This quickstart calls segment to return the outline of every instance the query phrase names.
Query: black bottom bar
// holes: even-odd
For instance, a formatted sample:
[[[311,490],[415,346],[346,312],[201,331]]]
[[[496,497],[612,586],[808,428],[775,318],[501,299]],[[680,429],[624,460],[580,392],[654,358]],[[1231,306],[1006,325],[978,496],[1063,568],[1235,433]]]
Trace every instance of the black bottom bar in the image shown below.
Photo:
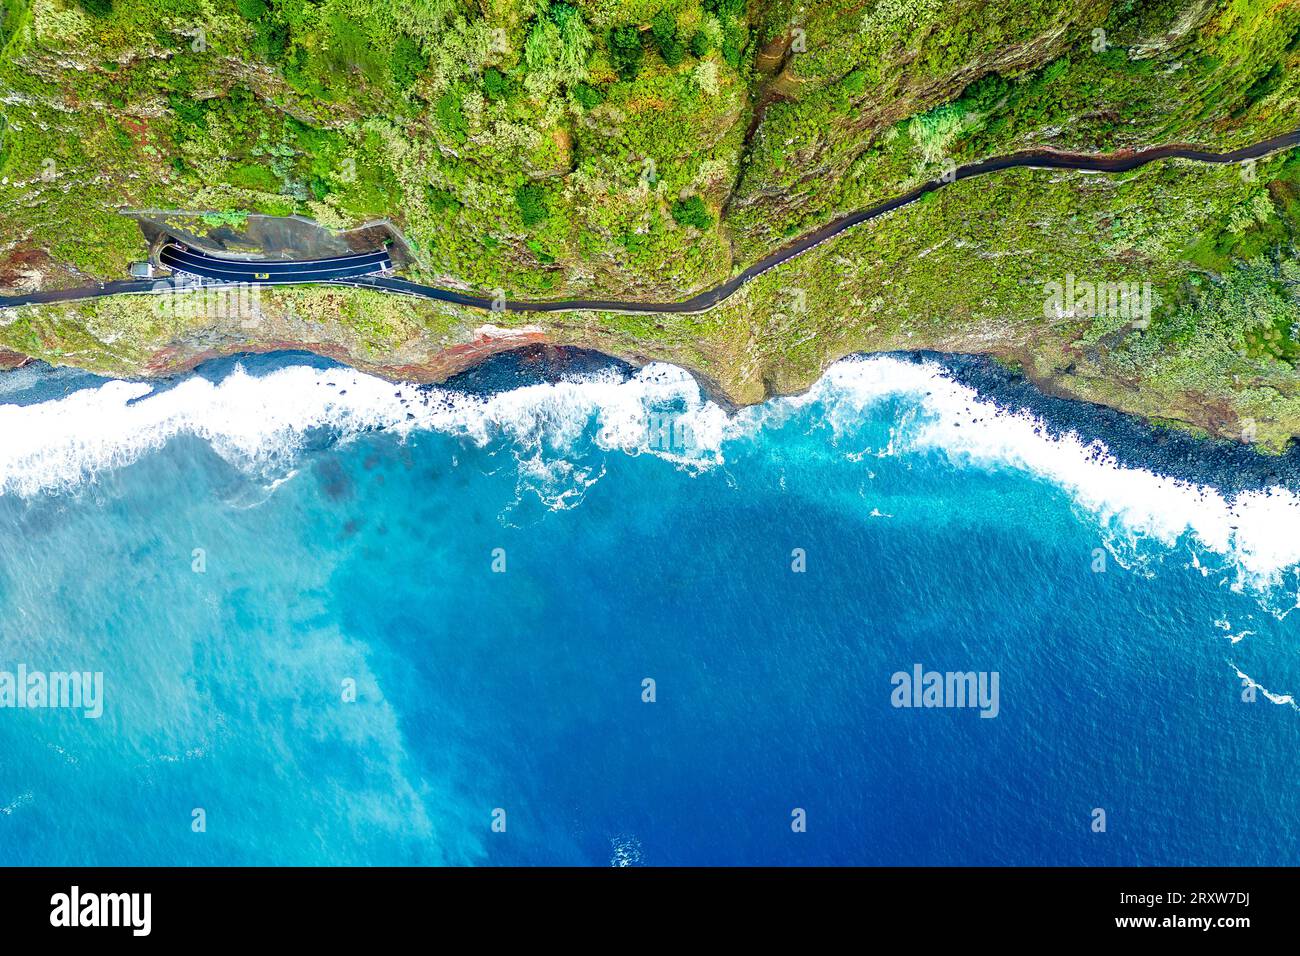
[[[266,939],[337,946],[349,941],[374,943],[425,930],[440,936],[458,927],[474,927],[485,941],[522,934],[538,942],[560,931],[571,938],[594,934],[598,926],[622,925],[629,933],[656,936],[697,924],[730,934],[733,942],[777,928],[815,938],[830,930],[870,934],[887,927],[914,933],[921,953],[940,940],[1071,941],[1099,937],[1184,940],[1195,935],[1224,944],[1290,935],[1294,930],[1295,871],[1283,869],[915,869],[517,870],[75,869],[0,870],[0,912],[6,940],[76,938],[77,943],[137,937],[206,945]]]

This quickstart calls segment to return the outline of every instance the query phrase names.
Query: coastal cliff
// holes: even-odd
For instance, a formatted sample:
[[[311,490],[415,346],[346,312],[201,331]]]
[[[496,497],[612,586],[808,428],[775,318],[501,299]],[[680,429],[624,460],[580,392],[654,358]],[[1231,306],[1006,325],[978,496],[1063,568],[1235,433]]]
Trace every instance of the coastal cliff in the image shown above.
[[[128,208],[207,210],[214,229],[255,213],[305,216],[339,230],[385,217],[411,247],[410,278],[445,287],[541,299],[590,296],[656,300],[686,299],[842,213],[896,196],[959,165],[1026,149],[1110,154],[1174,142],[1225,151],[1300,125],[1300,4],[1202,0],[1081,5],[1049,0],[892,0],[872,3],[682,2],[311,3],[7,0],[1,27],[0,293],[77,287],[120,276],[148,247]],[[702,315],[491,314],[346,288],[261,289],[255,304],[133,296],[0,311],[0,349],[117,375],[160,375],[215,355],[303,347],[391,377],[436,382],[501,349],[539,342],[590,347],[637,362],[665,359],[693,370],[719,398],[741,405],[806,388],[832,362],[850,352],[923,349],[995,355],[1053,394],[1090,400],[1184,428],[1280,448],[1300,432],[1300,252],[1300,160],[1294,150],[1238,168],[1171,160],[1123,175],[1015,169],[953,186],[846,234],[755,280],[733,299]],[[1082,296],[1063,304],[1053,288],[1140,290],[1137,300]]]

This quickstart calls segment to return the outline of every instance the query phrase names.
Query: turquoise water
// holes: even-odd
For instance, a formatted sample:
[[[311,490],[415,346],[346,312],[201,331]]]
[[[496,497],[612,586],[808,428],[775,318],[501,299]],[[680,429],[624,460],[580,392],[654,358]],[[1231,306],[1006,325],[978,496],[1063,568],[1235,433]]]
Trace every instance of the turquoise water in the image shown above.
[[[1296,851],[1300,662],[1295,624],[1300,510],[1288,491],[1232,497],[1155,476],[995,407],[930,364],[883,357],[840,363],[809,394],[726,417],[679,370],[658,365],[628,377],[614,370],[482,396],[400,386],[306,359],[247,359],[154,387],[31,368],[0,378],[0,668],[103,673],[103,716],[53,708],[0,709],[0,864],[862,864],[1293,863]],[[976,708],[895,708],[893,674],[922,669],[999,674],[998,715],[983,719]]]

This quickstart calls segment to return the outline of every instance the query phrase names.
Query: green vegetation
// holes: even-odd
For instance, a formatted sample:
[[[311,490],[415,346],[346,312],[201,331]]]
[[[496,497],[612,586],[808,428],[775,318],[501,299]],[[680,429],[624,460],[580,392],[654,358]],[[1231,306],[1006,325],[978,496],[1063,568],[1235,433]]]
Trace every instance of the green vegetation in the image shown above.
[[[610,29],[608,45],[609,49],[609,60],[619,77],[628,82],[635,80],[639,71],[644,52],[639,31],[633,24]]]
[[[686,199],[674,203],[672,209],[673,218],[680,224],[692,226],[702,231],[710,228],[713,222],[701,198],[697,196],[692,196]]]
[[[530,183],[520,186],[516,191],[516,200],[520,213],[521,220],[525,226],[533,226],[545,221],[549,215],[546,193],[545,189],[539,185]]]
[[[652,20],[650,31],[657,49],[666,65],[675,66],[682,62],[686,54],[686,47],[679,38],[676,18],[670,10],[665,9],[658,12]]]
[[[899,194],[957,164],[1031,147],[1100,152],[1177,141],[1225,150],[1300,126],[1300,5],[1249,0],[1010,0],[811,0],[488,0],[0,0],[0,273],[10,285],[74,286],[118,276],[145,251],[139,229],[119,208],[206,210],[209,226],[237,225],[250,213],[299,214],[336,228],[388,217],[420,253],[412,278],[520,297],[686,298],[837,215]],[[754,283],[739,301],[706,316],[492,317],[497,323],[540,324],[560,339],[692,364],[744,401],[803,384],[848,350],[924,346],[994,351],[1064,391],[1226,434],[1251,417],[1270,443],[1300,432],[1294,364],[1300,360],[1296,267],[1300,217],[1299,160],[1284,155],[1247,174],[1170,164],[1120,178],[1013,172],[955,187],[828,245]],[[187,331],[144,322],[116,338],[108,327],[140,305],[40,310],[0,325],[0,345],[69,361],[107,350],[129,366]],[[1102,320],[1042,324],[1041,283],[1069,271],[1100,280],[1152,281],[1163,305],[1148,329]],[[465,337],[483,317],[414,312],[396,322],[373,297],[339,292],[313,300],[334,310],[329,341],[402,352],[404,337]],[[787,289],[804,289],[808,310],[792,311]]]

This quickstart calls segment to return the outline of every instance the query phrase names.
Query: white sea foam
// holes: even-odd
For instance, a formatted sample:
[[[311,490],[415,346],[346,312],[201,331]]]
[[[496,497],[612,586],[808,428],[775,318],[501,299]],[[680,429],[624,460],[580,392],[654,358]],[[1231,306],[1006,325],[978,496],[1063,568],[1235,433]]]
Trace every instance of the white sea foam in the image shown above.
[[[10,802],[0,807],[0,814],[8,816],[12,816],[15,811],[26,805],[31,803],[33,799],[33,794],[30,790],[20,794]]]
[[[106,470],[126,465],[180,435],[192,435],[207,441],[220,456],[243,468],[278,478],[289,472],[296,452],[315,430],[327,429],[343,442],[367,430],[382,429],[402,434],[425,429],[460,435],[480,445],[502,436],[514,442],[522,469],[546,484],[568,473],[578,482],[589,482],[601,469],[576,466],[563,458],[589,436],[603,451],[652,452],[651,410],[674,407],[690,420],[701,443],[688,454],[665,448],[662,455],[703,467],[720,444],[727,417],[720,408],[704,400],[690,375],[672,366],[654,364],[627,381],[614,374],[598,374],[560,383],[529,386],[484,397],[394,383],[352,370],[293,366],[254,376],[239,367],[216,383],[194,376],[170,388],[135,382],[112,382],[48,401],[25,405],[0,404],[0,493],[26,495],[69,489]],[[567,499],[572,487],[557,491],[557,500]]]
[[[938,364],[878,356],[843,361],[832,367],[808,393],[728,415],[703,397],[690,375],[672,366],[653,363],[627,379],[611,373],[521,388],[484,397],[393,383],[349,369],[290,366],[254,376],[238,367],[216,383],[194,376],[170,388],[116,381],[37,404],[0,406],[0,493],[27,495],[66,488],[132,461],[180,435],[196,435],[231,463],[275,480],[291,473],[297,452],[310,434],[324,428],[343,442],[366,430],[381,428],[400,434],[431,430],[457,435],[480,445],[503,438],[518,460],[520,479],[552,507],[572,507],[604,472],[602,456],[614,453],[655,454],[684,469],[702,470],[723,464],[730,445],[788,421],[812,404],[837,438],[851,435],[882,401],[899,400],[899,413],[882,448],[865,450],[848,441],[836,445],[847,460],[938,452],[960,466],[1024,471],[1059,486],[1119,544],[1153,541],[1169,548],[1185,538],[1201,552],[1221,555],[1239,574],[1237,586],[1273,586],[1300,563],[1300,499],[1282,488],[1227,496],[1217,490],[1119,465],[1101,443],[1087,443],[1075,435],[1054,436],[1030,413],[1007,413],[947,376]],[[666,415],[675,424],[666,443],[655,423]]]
[[[1282,573],[1300,563],[1300,497],[1280,487],[1228,496],[1218,490],[1155,474],[1147,469],[1120,466],[1101,442],[1086,442],[1073,433],[1053,437],[1038,418],[1027,412],[1009,413],[980,398],[974,390],[950,379],[935,363],[915,363],[886,356],[843,361],[830,369],[811,395],[826,405],[831,423],[838,431],[848,428],[871,406],[888,397],[918,396],[921,414],[903,427],[895,427],[890,444],[891,452],[939,451],[956,463],[983,468],[1011,468],[1033,474],[1062,488],[1104,527],[1132,542],[1150,538],[1169,548],[1186,535],[1202,548],[1230,558],[1241,573],[1240,586],[1277,584]]]
[[[208,441],[219,454],[245,467],[261,467],[293,452],[312,428],[329,425],[344,434],[383,424],[383,399],[398,404],[395,394],[414,393],[414,389],[393,386],[374,378],[347,373],[338,378],[353,388],[345,398],[341,388],[323,387],[323,371],[298,366],[255,378],[238,369],[218,384],[194,376],[168,389],[142,383],[112,382],[49,401],[21,406],[0,404],[0,492],[28,495],[71,487],[105,470],[127,464],[179,435],[190,434]]]
[[[1293,696],[1289,694],[1280,694],[1274,693],[1265,688],[1248,675],[1235,666],[1231,665],[1237,676],[1244,686],[1254,689],[1272,703],[1282,705],[1289,705],[1294,709],[1300,710],[1295,701]]]
[[[621,834],[611,839],[612,853],[609,865],[616,867],[629,867],[643,865],[644,859],[640,840],[634,836]]]

